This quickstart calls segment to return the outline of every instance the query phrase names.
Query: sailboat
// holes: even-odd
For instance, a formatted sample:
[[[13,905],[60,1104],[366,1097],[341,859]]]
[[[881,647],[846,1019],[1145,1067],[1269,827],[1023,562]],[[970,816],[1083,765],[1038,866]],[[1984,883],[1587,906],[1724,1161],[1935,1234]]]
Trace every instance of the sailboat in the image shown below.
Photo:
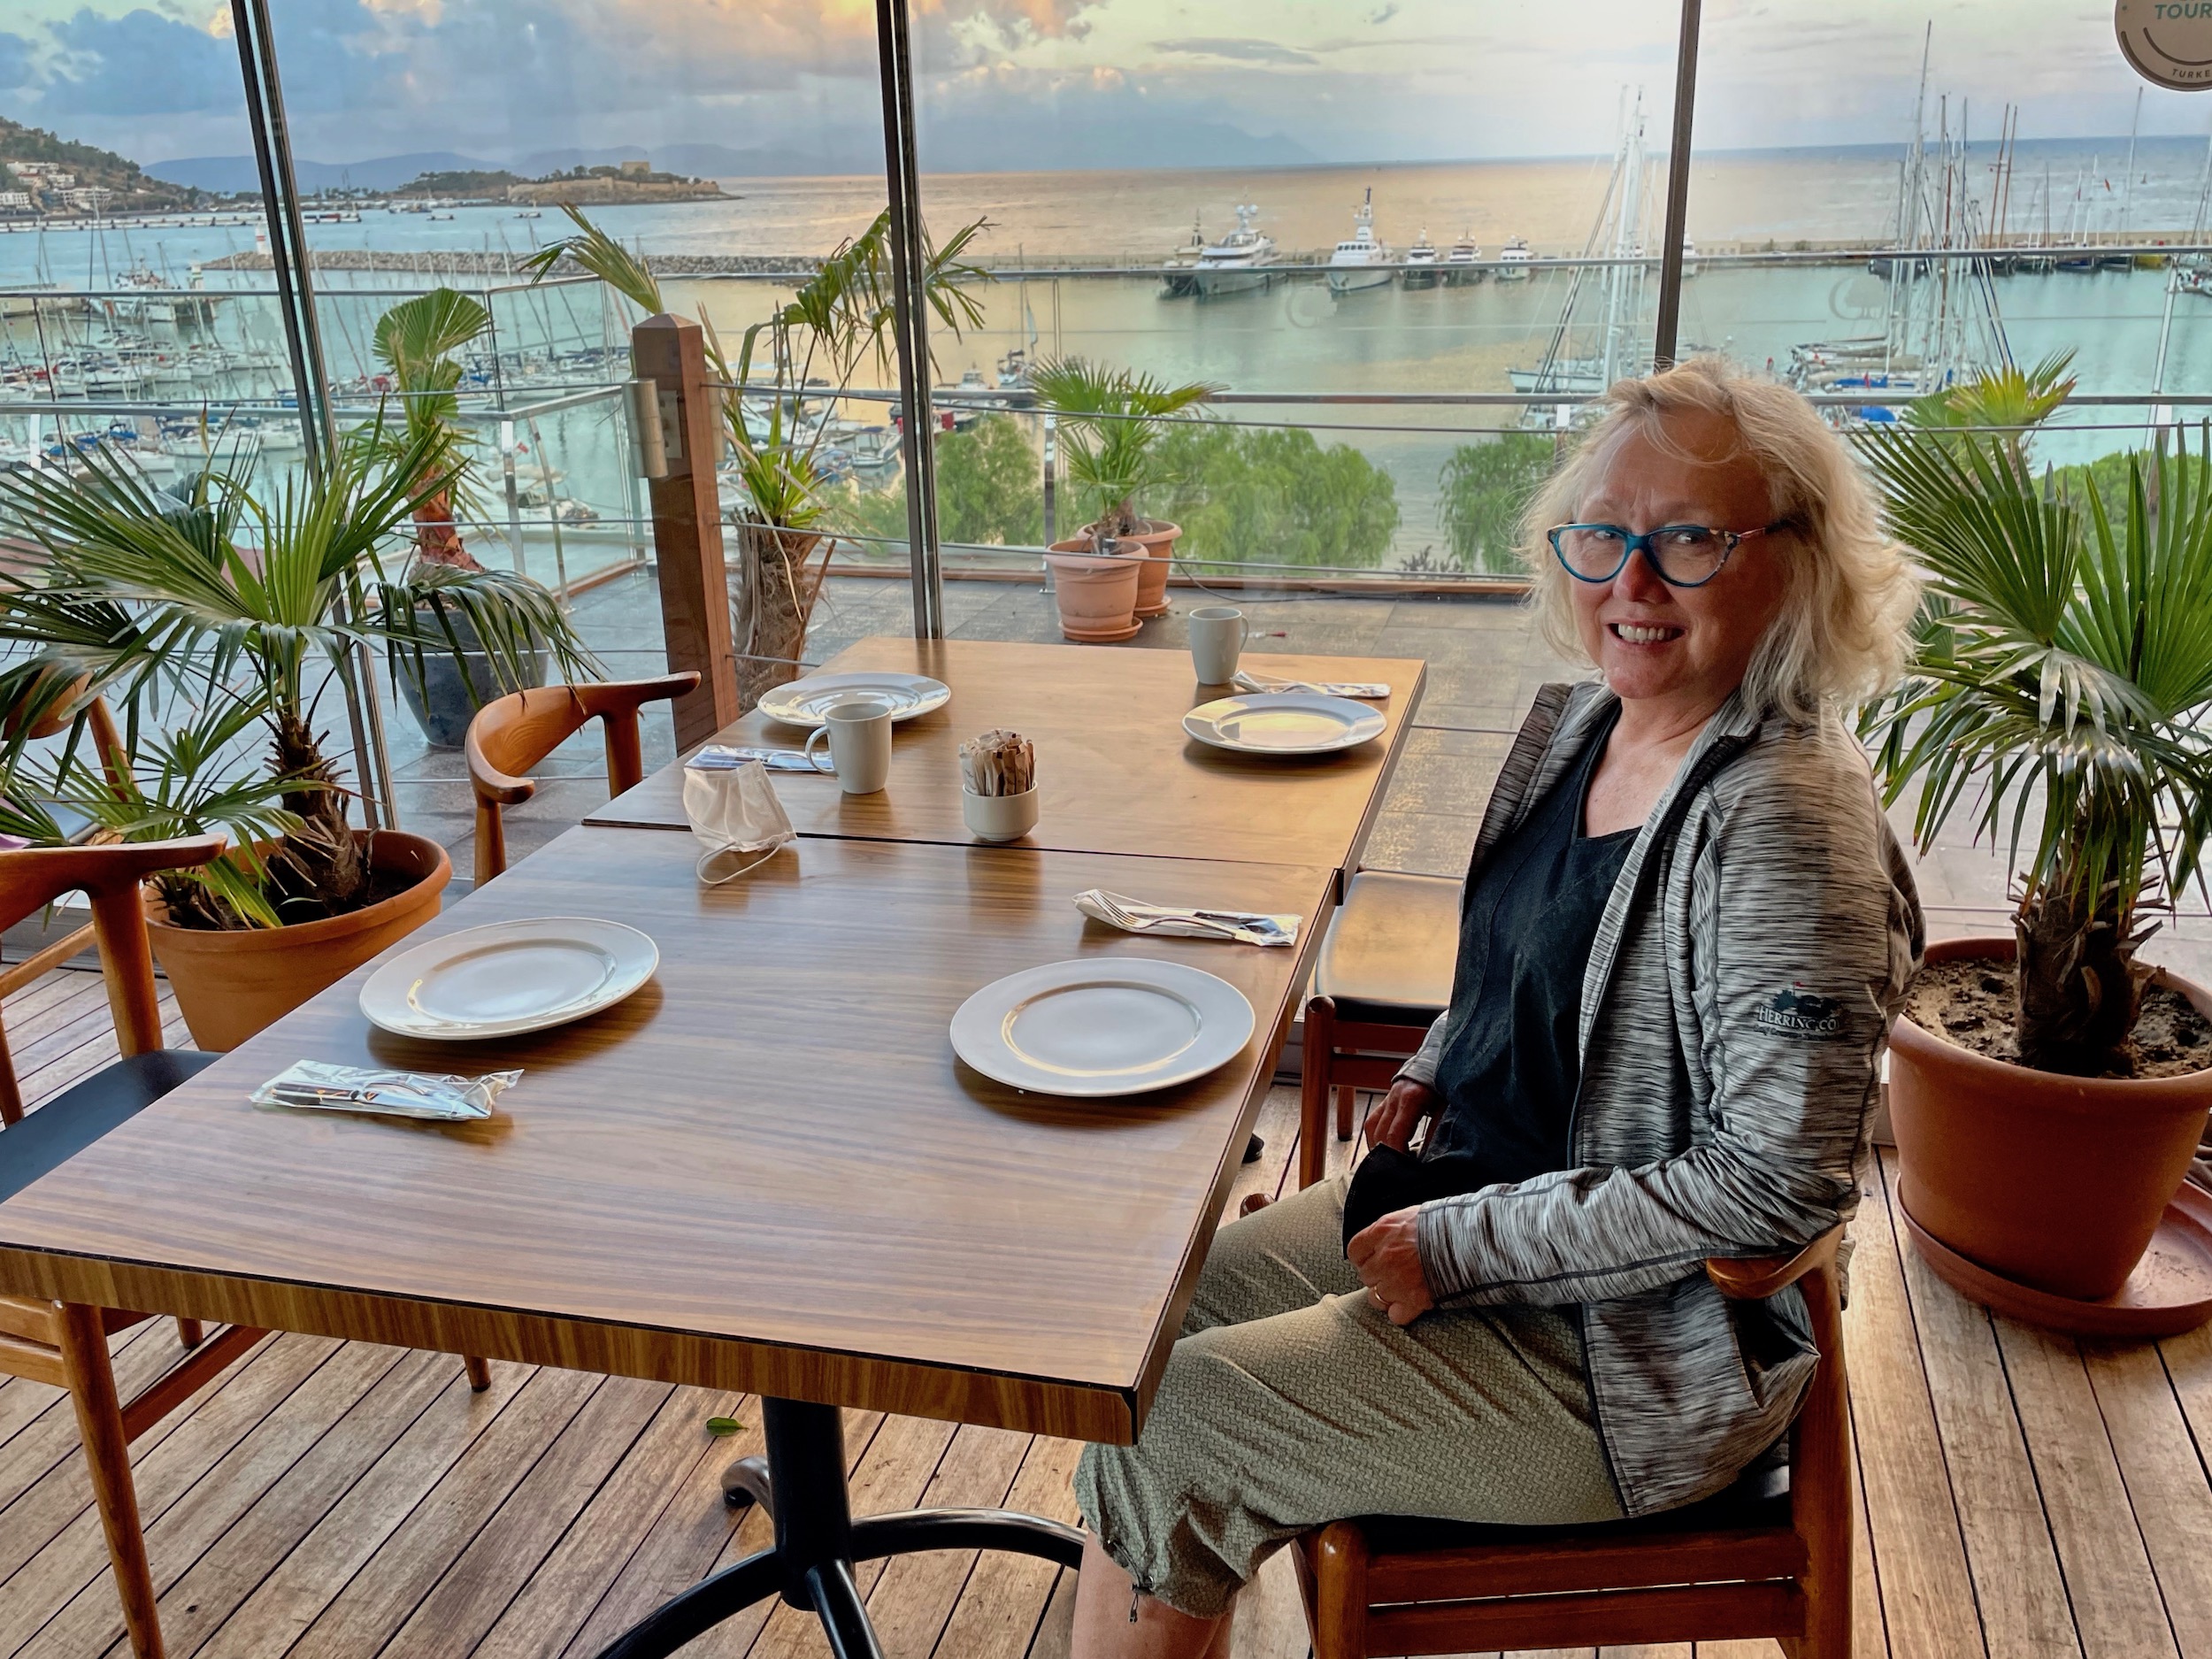
[[[1641,322],[1643,294],[1647,271],[1640,235],[1647,160],[1643,145],[1644,121],[1640,94],[1626,120],[1609,181],[1583,251],[1584,259],[1594,257],[1610,221],[1609,263],[1602,266],[1578,265],[1571,276],[1557,324],[1536,367],[1509,370],[1512,389],[1522,394],[1595,396],[1618,378],[1642,373],[1650,366],[1650,336]],[[1602,313],[1589,348],[1578,355],[1570,351],[1577,308],[1587,279],[1594,276],[1602,286]],[[1547,427],[1571,424],[1574,406],[1563,403],[1551,411],[1532,405],[1525,417],[1531,424]]]

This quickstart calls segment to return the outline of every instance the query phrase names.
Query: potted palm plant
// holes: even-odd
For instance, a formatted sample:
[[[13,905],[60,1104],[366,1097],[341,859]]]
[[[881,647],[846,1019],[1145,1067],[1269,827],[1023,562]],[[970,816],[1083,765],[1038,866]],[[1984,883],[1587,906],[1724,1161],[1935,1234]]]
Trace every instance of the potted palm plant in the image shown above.
[[[1141,516],[1137,499],[1169,481],[1161,453],[1165,419],[1202,403],[1219,388],[1203,381],[1173,388],[1148,374],[1107,367],[1074,356],[1040,364],[1030,377],[1041,405],[1053,411],[1060,422],[1070,480],[1090,518],[1082,534],[1087,539],[1098,534],[1140,543],[1148,561],[1141,576],[1133,614],[1140,618],[1160,615],[1166,611],[1165,588],[1179,525]],[[1081,541],[1056,544],[1056,552],[1079,552]]]
[[[88,457],[88,472],[74,481],[38,471],[0,477],[0,523],[36,549],[27,572],[0,576],[0,640],[15,648],[16,664],[1,683],[6,738],[0,830],[43,842],[62,840],[65,816],[130,841],[226,832],[233,849],[202,869],[165,872],[148,888],[152,944],[198,1045],[230,1048],[434,914],[450,868],[444,849],[423,835],[349,827],[347,784],[317,723],[343,665],[365,647],[415,664],[455,648],[419,602],[429,595],[470,622],[477,646],[511,676],[541,647],[580,676],[596,666],[545,589],[517,576],[437,563],[403,578],[387,566],[388,542],[454,481],[449,434],[429,429],[388,449],[381,436],[342,445],[318,473],[257,492],[234,465],[199,474],[179,498],[154,491],[124,462]],[[119,704],[124,740],[120,754],[90,755],[82,739],[96,696]],[[31,737],[70,709],[79,710],[67,741],[44,748]]]
[[[450,473],[413,509],[413,574],[443,567],[480,573],[484,569],[465,546],[459,521],[479,507],[472,486],[472,434],[459,419],[458,388],[464,371],[456,355],[488,331],[491,315],[480,300],[442,286],[396,303],[380,317],[372,342],[399,399],[402,418],[394,423],[378,418],[356,428],[351,441],[374,447],[374,459],[388,466],[399,465],[412,445],[429,433],[443,434],[444,444],[426,446],[425,452],[449,457]],[[431,631],[444,635],[448,649],[434,655],[406,653],[399,677],[400,691],[432,747],[459,749],[476,709],[502,695],[545,683],[546,653],[535,648],[518,659],[518,675],[506,675],[496,655],[483,649],[466,612],[434,586],[424,586],[417,604]]]
[[[721,414],[741,503],[733,514],[739,554],[733,575],[733,632],[741,710],[750,710],[764,692],[795,677],[810,616],[834,541],[824,527],[830,500],[822,453],[832,415],[864,363],[889,372],[888,339],[894,314],[887,210],[857,236],[841,243],[783,305],[745,330],[734,356],[726,353],[703,307],[709,367],[724,388]],[[548,246],[529,262],[534,281],[541,280],[567,257],[652,316],[668,311],[659,281],[644,261],[565,203],[577,234]],[[922,283],[933,312],[955,335],[982,320],[981,306],[962,283],[989,276],[961,257],[986,222],[979,219],[926,252]]]
[[[2212,994],[2138,957],[2153,915],[2201,877],[2200,851],[2212,818],[2212,737],[2200,715],[2212,693],[2212,475],[2204,445],[2131,454],[2107,469],[2116,488],[2087,476],[2036,476],[2029,434],[2070,388],[2062,358],[1947,394],[1901,428],[1862,436],[1896,534],[1918,555],[1929,580],[1912,669],[1900,687],[1862,718],[1889,802],[1918,787],[1914,830],[1923,849],[1970,800],[1978,831],[2008,838],[2016,897],[2011,935],[1939,943],[1892,1040],[1891,1104],[1908,1216],[1939,1271],[1951,1256],[2047,1296],[2090,1302],[2118,1293],[2147,1247],[2197,1148],[2212,1101],[2205,1022]]]

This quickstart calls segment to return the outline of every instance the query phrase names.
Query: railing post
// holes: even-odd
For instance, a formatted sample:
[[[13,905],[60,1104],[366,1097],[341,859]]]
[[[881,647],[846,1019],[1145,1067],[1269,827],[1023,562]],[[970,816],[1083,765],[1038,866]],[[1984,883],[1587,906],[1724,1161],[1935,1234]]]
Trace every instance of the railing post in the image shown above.
[[[673,703],[674,735],[680,750],[705,741],[740,714],[716,466],[722,447],[719,392],[709,385],[703,327],[696,322],[664,313],[636,325],[632,342],[634,373],[656,383],[665,457],[665,475],[650,479],[649,491],[669,671],[696,670],[702,676],[699,687]]]

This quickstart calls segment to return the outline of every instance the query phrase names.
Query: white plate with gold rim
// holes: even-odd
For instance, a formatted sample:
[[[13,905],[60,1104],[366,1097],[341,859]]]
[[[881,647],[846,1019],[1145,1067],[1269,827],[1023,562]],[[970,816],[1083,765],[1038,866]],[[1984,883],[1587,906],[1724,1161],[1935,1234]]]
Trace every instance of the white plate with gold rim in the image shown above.
[[[634,927],[595,918],[548,918],[488,924],[429,940],[391,958],[369,977],[359,995],[363,1013],[375,1026],[399,1034],[445,1041],[511,1036],[562,1025],[608,1008],[634,993],[654,974],[659,956],[653,940]]]
[[[949,1029],[955,1054],[978,1071],[1016,1088],[1056,1095],[1089,1098],[1130,1094],[1165,1088],[1205,1076],[1241,1054],[1256,1026],[1253,1009],[1242,992],[1213,974],[1175,962],[1123,956],[1095,956],[1042,965],[1008,976],[978,990],[956,1012]]]
[[[814,675],[774,687],[761,697],[757,706],[765,717],[783,724],[803,727],[820,726],[829,708],[851,698],[873,698],[889,709],[895,724],[911,719],[945,705],[950,700],[950,688],[941,681],[920,674],[887,671],[853,671]]]
[[[1353,748],[1380,736],[1386,727],[1386,715],[1365,703],[1319,693],[1271,692],[1219,698],[1191,710],[1182,719],[1187,733],[1202,742],[1234,752],[1270,756],[1302,756],[1329,753]]]

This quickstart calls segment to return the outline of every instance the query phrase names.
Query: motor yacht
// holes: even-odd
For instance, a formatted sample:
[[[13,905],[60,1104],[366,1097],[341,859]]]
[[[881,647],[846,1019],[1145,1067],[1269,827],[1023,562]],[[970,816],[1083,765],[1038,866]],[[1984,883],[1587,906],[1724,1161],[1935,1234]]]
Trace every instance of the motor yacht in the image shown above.
[[[1440,279],[1438,250],[1424,227],[1405,254],[1404,285],[1409,290],[1435,288]]]
[[[1497,279],[1501,281],[1520,281],[1528,280],[1532,256],[1525,240],[1516,236],[1500,252]]]
[[[1202,252],[1193,276],[1199,296],[1204,297],[1265,288],[1272,282],[1275,274],[1266,268],[1275,263],[1277,246],[1273,239],[1255,227],[1258,209],[1254,204],[1237,206],[1238,228],[1218,243],[1209,246]]]
[[[1472,286],[1480,280],[1485,273],[1480,264],[1483,250],[1472,240],[1471,232],[1463,231],[1462,237],[1453,244],[1444,258],[1444,279],[1448,286]]]
[[[1327,281],[1331,293],[1340,295],[1362,289],[1386,286],[1390,281],[1391,250],[1374,235],[1371,186],[1362,204],[1356,209],[1353,234],[1336,244],[1329,261]]]

